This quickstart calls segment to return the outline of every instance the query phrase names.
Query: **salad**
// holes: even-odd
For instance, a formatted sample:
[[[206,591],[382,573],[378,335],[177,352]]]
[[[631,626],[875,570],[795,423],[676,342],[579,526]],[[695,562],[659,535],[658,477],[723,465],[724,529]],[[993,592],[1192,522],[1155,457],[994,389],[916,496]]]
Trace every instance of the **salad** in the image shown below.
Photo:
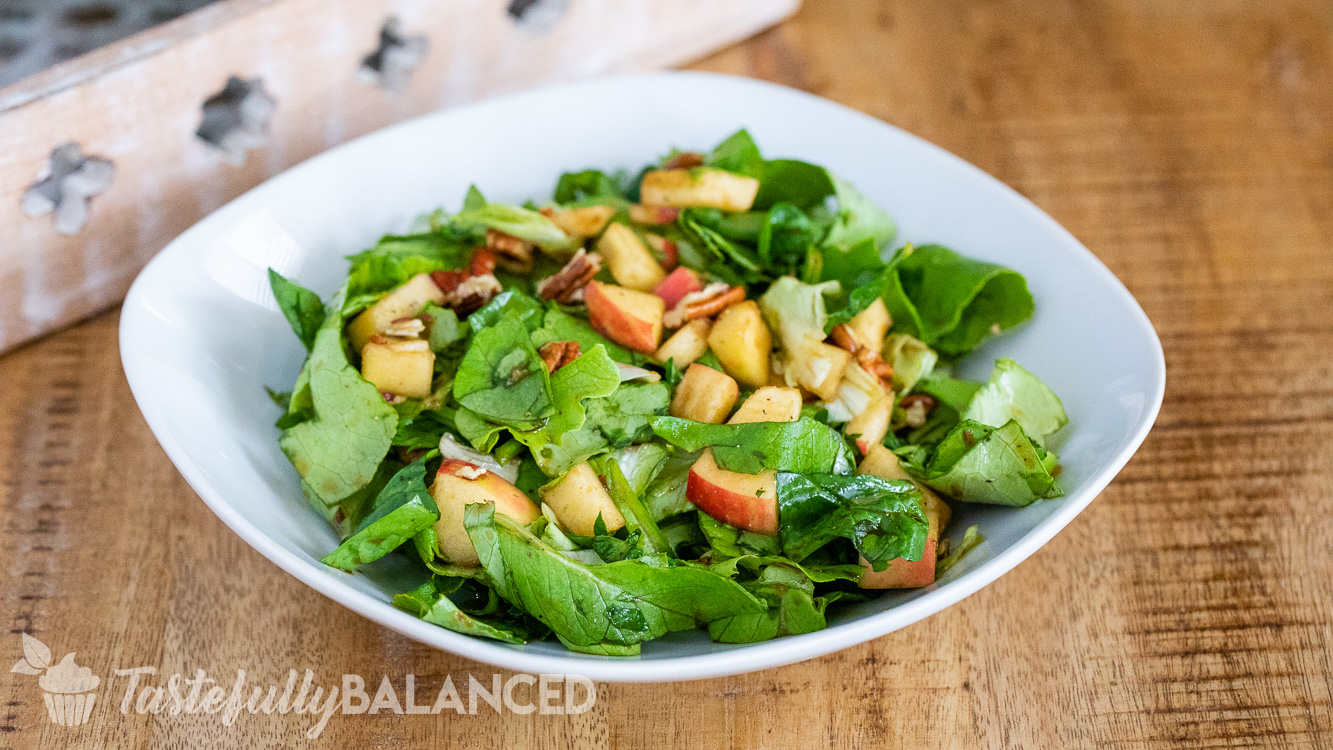
[[[575,652],[619,656],[638,655],[642,643],[675,631],[704,628],[717,643],[747,643],[822,629],[828,609],[894,589],[929,586],[983,537],[973,526],[951,550],[945,532],[954,502],[1022,506],[1059,495],[1057,458],[1045,442],[1068,421],[1060,399],[1020,364],[1000,358],[986,383],[954,378],[950,366],[985,341],[1030,319],[1034,302],[1020,273],[936,245],[895,245],[892,217],[823,166],[764,156],[744,129],[706,153],[674,151],[636,173],[587,170],[562,174],[549,200],[521,205],[490,202],[473,186],[457,212],[423,216],[415,234],[388,237],[350,259],[347,281],[327,300],[270,270],[273,294],[308,355],[290,393],[269,392],[282,408],[280,442],[311,504],[343,539],[322,562],[349,572],[393,554],[419,573],[393,604],[449,630],[516,644],[553,637]]]

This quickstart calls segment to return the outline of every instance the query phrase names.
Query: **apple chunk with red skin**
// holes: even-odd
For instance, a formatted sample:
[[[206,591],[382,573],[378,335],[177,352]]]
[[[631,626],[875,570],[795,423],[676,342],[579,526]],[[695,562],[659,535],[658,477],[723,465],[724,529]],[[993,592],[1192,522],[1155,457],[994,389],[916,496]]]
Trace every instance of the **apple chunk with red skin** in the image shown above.
[[[600,333],[618,344],[645,353],[652,353],[657,349],[663,328],[664,303],[660,297],[652,294],[594,281],[585,288],[585,299],[588,309],[590,324]]]
[[[765,470],[753,475],[726,470],[717,465],[711,449],[706,449],[690,471],[687,481],[686,497],[698,508],[719,521],[759,534],[774,535],[778,533],[778,514],[775,470]],[[799,415],[802,401],[796,389],[766,386],[756,391],[730,420],[729,424],[760,422],[794,422]]]
[[[889,561],[887,569],[875,571],[868,561],[862,558],[863,572],[859,582],[860,587],[870,589],[905,588],[917,588],[927,586],[935,582],[935,569],[939,539],[942,531],[951,518],[951,508],[929,488],[913,480],[902,467],[898,457],[884,445],[874,444],[858,468],[858,473],[873,475],[890,480],[911,480],[922,493],[924,507],[928,522],[928,535],[921,560],[911,561],[900,558]]]
[[[456,459],[448,459],[441,464],[430,490],[440,512],[440,518],[435,525],[438,538],[438,551],[448,562],[462,566],[474,566],[479,564],[479,558],[464,526],[464,512],[466,505],[477,503],[494,503],[496,511],[521,524],[527,524],[536,519],[540,513],[537,507],[522,491],[499,475],[468,462]]]
[[[688,294],[702,290],[703,284],[697,273],[688,268],[682,266],[675,269],[654,287],[653,293],[662,298],[666,309],[673,309]]]

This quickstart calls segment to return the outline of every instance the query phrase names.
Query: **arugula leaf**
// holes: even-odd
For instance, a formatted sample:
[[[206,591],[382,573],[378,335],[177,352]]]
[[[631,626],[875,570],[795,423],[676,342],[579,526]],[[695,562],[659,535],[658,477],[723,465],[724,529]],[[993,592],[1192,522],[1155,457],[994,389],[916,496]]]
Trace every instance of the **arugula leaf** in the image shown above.
[[[523,323],[507,315],[492,327],[482,329],[475,334],[455,376],[452,392],[459,403],[484,418],[515,429],[532,429],[554,412],[546,367],[531,342]]]
[[[730,425],[715,425],[671,417],[657,417],[650,421],[654,432],[669,443],[689,451],[697,451],[711,446],[719,466],[727,470],[750,474],[756,474],[766,469],[803,473],[823,473],[850,474],[854,466],[853,456],[844,438],[827,425],[806,417],[790,422],[766,422]]]
[[[355,532],[321,560],[326,565],[350,572],[361,565],[381,558],[439,520],[439,510],[427,486],[426,462],[436,454],[429,454],[399,471],[388,483],[375,499],[373,512],[358,526]]]
[[[432,580],[414,590],[396,595],[393,600],[394,606],[415,615],[428,622],[459,633],[489,638],[512,644],[523,644],[528,642],[532,636],[519,625],[474,617],[464,612]]]
[[[996,363],[988,382],[976,391],[962,414],[962,419],[975,421],[997,428],[1012,420],[1016,420],[1030,438],[1039,443],[1069,422],[1061,400],[1034,375],[1009,358],[1000,358]]]
[[[314,417],[286,430],[280,440],[280,446],[302,478],[302,487],[327,517],[327,509],[371,481],[389,449],[397,427],[398,415],[373,385],[362,378],[347,360],[341,333],[343,318],[339,312],[346,292],[345,287],[332,300],[323,325],[318,331],[302,376],[308,383],[309,408]],[[303,387],[293,392],[292,407],[297,408]]]
[[[944,355],[957,357],[967,353],[995,332],[1009,329],[1029,319],[1033,313],[1033,299],[1021,274],[1001,266],[965,257],[947,248],[937,245],[925,245],[905,255],[895,267],[892,281],[884,297],[897,330],[912,334]]]
[[[572,251],[578,243],[557,226],[551,219],[537,211],[509,204],[489,203],[483,207],[467,209],[453,216],[450,221],[452,226],[471,232],[480,233],[489,228],[509,234],[537,245],[547,251],[556,252]]]
[[[851,540],[857,551],[877,570],[884,570],[891,559],[920,560],[925,548],[928,526],[921,494],[911,482],[904,480],[886,480],[873,475],[842,476],[780,472],[777,477],[777,486],[780,526],[779,531],[785,554],[797,563],[839,536]]]
[[[765,605],[738,584],[701,566],[673,562],[663,557],[648,557],[589,567],[572,561],[546,545],[506,516],[496,514],[491,504],[471,504],[465,509],[465,526],[491,584],[503,598],[545,623],[569,649],[593,653],[607,653],[607,645],[616,653],[627,653],[618,647],[633,646],[673,631],[688,630],[726,616],[764,611]]]
[[[1055,455],[1044,450],[1041,445],[1031,440],[1017,421],[1013,420],[998,428],[966,419],[950,431],[924,466],[910,461],[904,462],[904,468],[931,487],[961,501],[1026,507],[1036,499],[1058,497],[1062,494],[1051,473],[1056,463]]]
[[[695,246],[707,251],[714,259],[730,264],[732,268],[710,265],[709,270],[716,275],[724,275],[724,271],[730,271],[740,282],[755,283],[772,277],[765,270],[763,261],[752,251],[740,244],[731,240],[709,224],[720,220],[721,214],[715,209],[686,208],[680,214],[678,225]]]
[[[442,233],[433,232],[406,236],[385,236],[374,247],[348,258],[351,262],[346,297],[351,298],[388,291],[400,285],[419,273],[465,267],[470,257],[472,244]],[[344,314],[350,315],[353,310],[345,310]]]
[[[752,137],[745,129],[741,129],[720,143],[705,157],[704,165],[748,176],[758,178],[763,174],[764,160]]]
[[[315,336],[324,322],[325,312],[324,307],[318,295],[311,291],[290,281],[271,268],[268,275],[273,294],[284,316],[290,324],[294,332],[308,350],[313,347]]]

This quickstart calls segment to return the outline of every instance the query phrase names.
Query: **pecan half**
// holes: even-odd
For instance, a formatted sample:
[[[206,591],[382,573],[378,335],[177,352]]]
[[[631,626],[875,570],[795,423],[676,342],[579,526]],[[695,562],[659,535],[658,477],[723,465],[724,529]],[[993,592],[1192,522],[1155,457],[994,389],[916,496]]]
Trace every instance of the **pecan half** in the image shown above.
[[[562,367],[576,360],[580,355],[580,347],[577,341],[557,341],[547,343],[540,348],[539,353],[548,371],[553,374]]]
[[[602,268],[602,257],[596,253],[589,253],[581,247],[565,266],[555,274],[539,282],[537,290],[542,299],[549,301],[554,300],[563,304],[568,304],[581,299],[583,289]]]
[[[936,404],[936,400],[931,396],[924,394],[913,394],[904,397],[900,403],[905,413],[905,421],[908,427],[918,428],[924,425]]]
[[[493,275],[484,274],[467,277],[450,292],[446,294],[445,305],[453,309],[460,317],[464,318],[479,309],[502,291],[501,285]]]
[[[666,313],[663,319],[664,326],[673,329],[681,327],[690,320],[717,315],[728,307],[745,299],[745,290],[741,287],[733,287],[723,282],[717,282],[708,285],[699,291],[688,294],[680,300],[674,308]]]
[[[518,273],[525,273],[530,272],[533,266],[533,244],[518,237],[493,229],[488,229],[486,235],[486,248],[494,252],[497,264],[506,269]]]
[[[402,317],[392,321],[389,326],[384,329],[383,333],[390,336],[413,338],[419,337],[425,329],[425,322],[421,319],[417,317]]]

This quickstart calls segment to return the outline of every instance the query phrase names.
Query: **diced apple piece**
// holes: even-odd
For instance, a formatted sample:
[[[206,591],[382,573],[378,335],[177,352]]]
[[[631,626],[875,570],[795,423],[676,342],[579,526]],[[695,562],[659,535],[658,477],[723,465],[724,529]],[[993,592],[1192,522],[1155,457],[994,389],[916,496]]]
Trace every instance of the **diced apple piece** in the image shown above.
[[[739,394],[739,386],[733,378],[714,369],[698,364],[691,364],[679,384],[671,402],[669,414],[675,417],[721,425],[734,406]]]
[[[425,272],[413,277],[392,291],[357,316],[348,327],[348,335],[354,349],[359,350],[376,334],[385,331],[394,320],[417,315],[427,302],[442,303],[446,295]]]
[[[759,183],[757,179],[718,169],[697,168],[652,171],[644,175],[640,188],[641,199],[646,204],[683,207],[713,207],[728,211],[746,211],[750,209],[758,193]]]
[[[651,225],[664,225],[672,223],[678,219],[680,212],[679,207],[636,204],[631,204],[628,209],[629,218],[636,223]]]
[[[602,231],[615,213],[615,207],[606,205],[597,205],[563,210],[558,209],[550,211],[546,215],[561,229],[567,234],[576,238],[584,238],[596,235]]]
[[[428,342],[422,339],[381,339],[367,343],[361,350],[362,363],[361,368],[362,376],[380,391],[413,398],[425,398],[431,394],[434,354],[430,349]]]
[[[569,470],[559,482],[542,490],[543,502],[550,506],[566,530],[576,535],[591,536],[595,535],[595,522],[600,514],[608,533],[612,533],[625,525],[625,520],[596,473],[588,463],[582,463]]]
[[[677,368],[685,367],[704,354],[708,347],[707,339],[712,327],[712,322],[704,317],[688,322],[665,342],[653,356],[655,360],[662,363],[671,360]]]
[[[727,372],[743,384],[754,388],[768,384],[770,372],[771,333],[763,320],[758,304],[752,300],[747,300],[729,307],[720,314],[709,335],[708,343]]]
[[[922,493],[924,507],[929,525],[927,539],[922,557],[919,561],[908,561],[901,558],[889,561],[887,569],[875,572],[866,560],[860,560],[864,568],[859,584],[863,588],[873,589],[922,587],[934,583],[939,537],[951,518],[951,509],[934,491],[915,480],[903,469],[897,456],[884,446],[876,444],[872,446],[858,468],[859,474],[871,474],[885,479],[912,481]]]
[[[688,294],[702,290],[704,286],[702,281],[697,273],[687,267],[678,267],[654,287],[653,292],[664,300],[666,309],[671,310]]]
[[[876,298],[871,305],[848,321],[847,325],[857,346],[870,350],[877,356],[881,355],[885,338],[892,323],[891,318],[882,298]]]
[[[785,387],[765,386],[758,389],[746,400],[729,421],[729,424],[736,424],[760,422],[788,422],[798,420],[802,406],[802,398],[799,389]]]
[[[863,454],[868,454],[873,446],[880,444],[889,429],[894,401],[893,394],[886,392],[871,401],[861,413],[854,416],[844,427],[845,435],[854,436],[857,449]]]
[[[531,523],[539,514],[536,505],[519,489],[498,475],[468,462],[450,458],[442,463],[430,490],[440,512],[440,519],[435,523],[440,554],[453,564],[464,566],[475,566],[480,562],[464,525],[464,509],[467,504],[482,503],[494,503],[496,511],[521,524]]]
[[[624,287],[638,291],[650,291],[663,280],[666,274],[639,237],[628,227],[619,223],[613,223],[607,227],[597,244],[597,250],[603,256],[614,279]]]
[[[788,381],[798,384],[816,395],[823,401],[829,401],[836,397],[845,371],[852,357],[848,351],[824,342],[817,342],[796,351],[787,352],[786,367]]]
[[[645,239],[651,249],[663,255],[662,266],[668,273],[676,269],[679,262],[679,248],[676,242],[655,234],[647,233]]]
[[[776,471],[766,470],[754,475],[728,471],[717,466],[711,449],[706,449],[691,469],[687,480],[686,497],[697,507],[718,521],[760,534],[775,535],[778,530],[778,519],[776,483]]]
[[[585,288],[585,301],[588,308],[590,324],[603,335],[619,344],[644,353],[651,353],[657,349],[663,329],[662,320],[665,311],[663,300],[655,295],[605,283],[594,281]]]

